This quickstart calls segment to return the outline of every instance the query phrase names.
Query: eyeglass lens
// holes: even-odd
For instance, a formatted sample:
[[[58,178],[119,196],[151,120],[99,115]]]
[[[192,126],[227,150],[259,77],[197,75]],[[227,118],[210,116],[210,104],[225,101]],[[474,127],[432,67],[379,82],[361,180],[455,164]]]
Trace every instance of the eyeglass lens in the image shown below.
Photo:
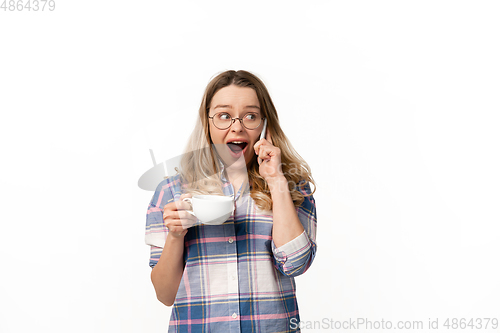
[[[220,129],[225,129],[229,128],[232,124],[232,119],[230,114],[226,113],[217,113],[212,118],[215,126]],[[255,113],[246,113],[242,118],[242,122],[244,127],[248,129],[254,129],[260,126],[261,118]],[[235,121],[239,121],[236,118]]]

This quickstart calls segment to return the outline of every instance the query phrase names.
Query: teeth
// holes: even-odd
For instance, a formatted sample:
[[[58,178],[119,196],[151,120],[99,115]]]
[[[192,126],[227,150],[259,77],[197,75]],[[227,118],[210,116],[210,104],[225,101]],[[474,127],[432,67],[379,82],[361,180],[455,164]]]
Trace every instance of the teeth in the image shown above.
[[[232,141],[234,142],[230,142],[228,143],[233,143],[238,144],[243,143],[245,142],[239,141]]]

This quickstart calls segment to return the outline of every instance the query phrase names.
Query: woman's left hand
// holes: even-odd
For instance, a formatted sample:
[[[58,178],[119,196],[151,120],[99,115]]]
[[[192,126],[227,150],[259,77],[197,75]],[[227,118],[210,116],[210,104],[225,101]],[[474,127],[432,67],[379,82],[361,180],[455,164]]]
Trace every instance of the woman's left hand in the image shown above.
[[[267,128],[266,135],[267,140],[264,138],[258,141],[254,146],[254,150],[257,155],[262,161],[259,167],[259,172],[262,177],[268,182],[274,179],[277,179],[283,176],[281,164],[281,150],[277,147],[273,146],[272,141],[269,130]]]

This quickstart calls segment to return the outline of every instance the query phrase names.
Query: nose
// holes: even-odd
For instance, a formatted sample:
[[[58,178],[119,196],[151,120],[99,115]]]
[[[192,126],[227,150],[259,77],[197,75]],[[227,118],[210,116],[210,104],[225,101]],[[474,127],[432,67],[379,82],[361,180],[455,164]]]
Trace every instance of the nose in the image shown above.
[[[242,120],[238,118],[235,118],[232,125],[231,126],[230,128],[232,130],[230,131],[241,132],[244,128],[242,124]]]

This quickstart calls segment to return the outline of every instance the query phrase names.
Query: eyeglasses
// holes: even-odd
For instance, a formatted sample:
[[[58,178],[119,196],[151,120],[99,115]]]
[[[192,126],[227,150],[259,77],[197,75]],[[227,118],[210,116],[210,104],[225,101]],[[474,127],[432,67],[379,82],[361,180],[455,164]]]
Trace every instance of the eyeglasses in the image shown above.
[[[222,113],[217,113],[213,116],[207,118],[211,119],[215,127],[222,130],[228,129],[232,125],[234,121],[239,120],[242,125],[246,128],[252,130],[258,128],[264,118],[259,118],[258,113],[248,113],[243,116],[243,118],[232,118],[231,115],[225,112],[220,112]]]

